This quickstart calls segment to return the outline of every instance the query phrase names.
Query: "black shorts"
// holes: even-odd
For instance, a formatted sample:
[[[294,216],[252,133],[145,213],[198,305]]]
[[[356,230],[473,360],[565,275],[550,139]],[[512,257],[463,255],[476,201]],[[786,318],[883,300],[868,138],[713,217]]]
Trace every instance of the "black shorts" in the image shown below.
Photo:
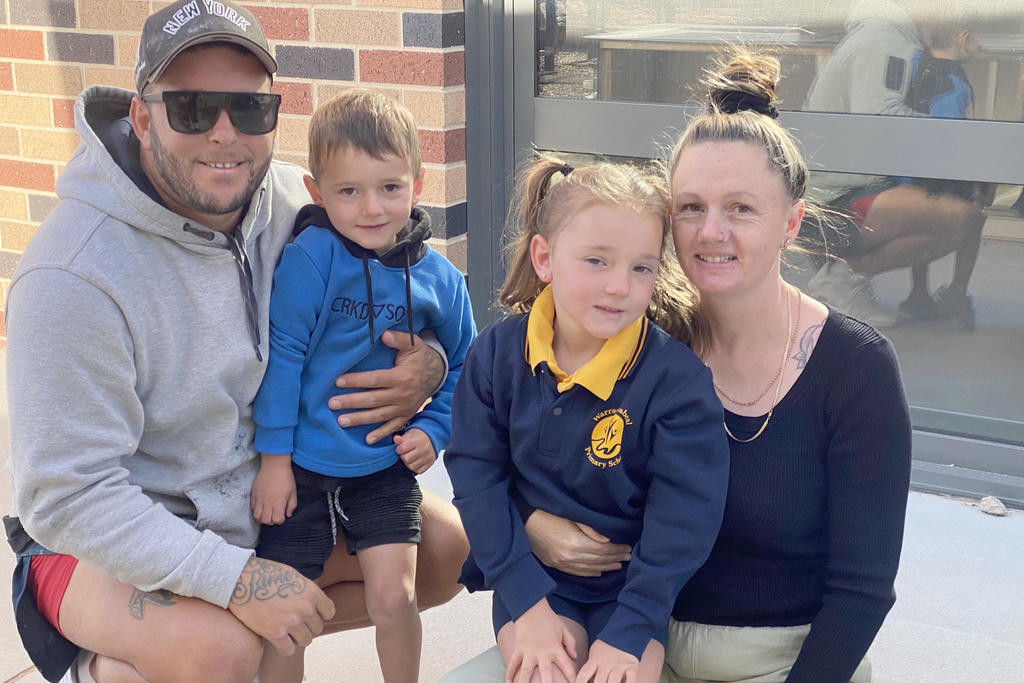
[[[325,562],[333,551],[338,536],[343,533],[347,550],[351,555],[362,549],[391,543],[419,543],[421,536],[420,506],[422,494],[414,474],[401,460],[387,469],[361,477],[341,478],[321,475],[292,464],[298,501],[296,508],[283,524],[262,526],[256,556],[290,565],[312,581],[322,574]]]

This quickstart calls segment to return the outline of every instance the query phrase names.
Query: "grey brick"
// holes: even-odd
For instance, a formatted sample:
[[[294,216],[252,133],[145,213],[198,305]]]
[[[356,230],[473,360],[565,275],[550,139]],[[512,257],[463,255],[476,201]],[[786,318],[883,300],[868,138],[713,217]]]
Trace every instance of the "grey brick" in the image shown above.
[[[78,62],[113,65],[115,61],[115,52],[114,39],[112,35],[56,32],[49,32],[46,34],[48,54],[51,61],[70,62]]]
[[[424,210],[430,215],[432,228],[432,237],[440,239],[450,239],[466,233],[468,224],[467,213],[467,204],[463,202],[447,207],[441,207],[423,206]]]
[[[21,254],[16,252],[0,250],[0,278],[10,279],[13,275],[20,259]]]
[[[29,219],[34,222],[42,222],[59,202],[58,198],[46,195],[28,194],[29,214]]]
[[[351,49],[335,48],[314,48],[299,46],[277,46],[276,57],[278,64],[277,76],[350,81],[354,80],[354,54]]]
[[[74,0],[17,0],[11,3],[10,19],[12,24],[74,28],[76,24],[76,14]]]
[[[465,45],[464,27],[464,12],[429,13],[405,12],[403,16],[403,45],[407,47],[423,47],[442,48]]]

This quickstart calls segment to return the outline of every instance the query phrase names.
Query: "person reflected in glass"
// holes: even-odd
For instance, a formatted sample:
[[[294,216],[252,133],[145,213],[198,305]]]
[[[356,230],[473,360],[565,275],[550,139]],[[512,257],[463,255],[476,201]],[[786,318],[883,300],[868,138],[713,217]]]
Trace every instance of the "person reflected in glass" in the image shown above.
[[[922,32],[927,47],[915,53],[911,65],[911,77],[905,102],[922,115],[939,118],[972,118],[974,111],[974,93],[962,62],[979,49],[977,39],[962,19],[930,21],[922,24]],[[966,233],[962,244],[955,252],[953,277],[949,285],[939,287],[932,297],[928,287],[928,263],[919,263],[911,267],[911,292],[898,308],[902,317],[907,320],[952,317],[965,329],[973,329],[975,316],[971,299],[967,294],[967,286],[980,250],[982,229]],[[996,187],[991,183],[925,178],[901,179],[901,182],[923,187],[931,197],[947,196],[963,200],[982,209],[992,204]]]
[[[872,327],[806,295],[785,282],[780,275],[781,255],[797,236],[805,211],[806,165],[792,137],[775,119],[775,87],[779,74],[779,61],[741,52],[707,80],[708,111],[691,122],[675,146],[667,166],[671,185],[675,250],[681,266],[698,293],[691,346],[712,371],[716,392],[726,408],[724,426],[730,444],[730,481],[721,530],[708,559],[678,594],[669,624],[662,683],[742,682],[749,683],[868,683],[872,676],[865,656],[894,600],[909,482],[911,438],[908,410],[893,346]],[[570,575],[594,576],[618,569],[633,549],[598,535],[582,522],[527,508],[520,510],[534,555],[548,566]],[[503,680],[493,652],[487,652],[442,679],[443,683],[494,682]]]
[[[975,310],[966,290],[976,262],[985,217],[982,202],[947,193],[937,193],[903,178],[830,173],[819,180],[813,191],[816,199],[843,216],[842,225],[824,228],[820,237],[808,235],[822,241],[830,256],[808,283],[809,293],[878,328],[888,328],[907,318],[948,316],[963,330],[975,329]],[[921,56],[929,54],[925,36],[929,29],[929,17],[908,14],[909,0],[861,0],[852,9],[846,35],[823,66],[809,92],[805,109],[816,111],[917,116],[950,115],[931,112],[932,102],[927,103],[928,111],[915,108],[910,90]],[[911,267],[911,292],[901,305],[899,313],[882,304],[874,290],[872,278],[878,274],[903,267]],[[932,297],[927,284],[927,264],[952,252],[957,252],[952,280]],[[950,61],[961,60],[978,46],[968,31],[952,31],[943,47]],[[941,105],[947,108],[963,102],[963,87],[970,88],[964,77],[960,88]]]

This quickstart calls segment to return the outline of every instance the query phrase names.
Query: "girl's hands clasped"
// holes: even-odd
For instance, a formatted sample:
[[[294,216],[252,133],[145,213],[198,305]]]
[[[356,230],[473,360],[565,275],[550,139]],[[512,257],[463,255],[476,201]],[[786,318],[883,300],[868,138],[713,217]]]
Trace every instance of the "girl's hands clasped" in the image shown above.
[[[575,639],[562,620],[550,607],[546,599],[542,599],[515,621],[515,650],[509,659],[506,674],[506,683],[529,683],[535,671],[539,672],[541,683],[552,683],[553,666],[557,668],[568,682],[576,678],[576,670],[573,662],[577,656]]]

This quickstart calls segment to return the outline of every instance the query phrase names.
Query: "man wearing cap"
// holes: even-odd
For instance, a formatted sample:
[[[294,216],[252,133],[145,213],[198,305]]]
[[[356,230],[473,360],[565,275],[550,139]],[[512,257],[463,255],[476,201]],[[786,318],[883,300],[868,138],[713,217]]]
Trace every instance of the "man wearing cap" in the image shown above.
[[[317,587],[289,567],[252,556],[259,529],[249,509],[249,492],[258,464],[252,449],[251,403],[264,372],[272,272],[299,207],[308,201],[300,167],[271,160],[280,97],[269,92],[276,64],[257,20],[248,10],[223,0],[180,0],[149,17],[143,29],[136,73],[138,95],[101,85],[82,92],[74,108],[82,143],[57,183],[59,202],[26,250],[12,281],[7,305],[8,377],[16,512],[3,521],[19,559],[14,578],[15,616],[26,648],[45,679],[105,683],[157,681],[252,681],[264,646],[289,654],[322,631],[366,624],[358,566],[340,543]],[[382,423],[370,438],[383,438],[404,424],[443,378],[442,354],[397,334],[395,369],[344,377],[344,387],[372,389],[323,399],[339,412],[340,425]],[[426,494],[417,591],[421,607],[444,602],[457,591],[456,578],[467,547],[453,507]]]

